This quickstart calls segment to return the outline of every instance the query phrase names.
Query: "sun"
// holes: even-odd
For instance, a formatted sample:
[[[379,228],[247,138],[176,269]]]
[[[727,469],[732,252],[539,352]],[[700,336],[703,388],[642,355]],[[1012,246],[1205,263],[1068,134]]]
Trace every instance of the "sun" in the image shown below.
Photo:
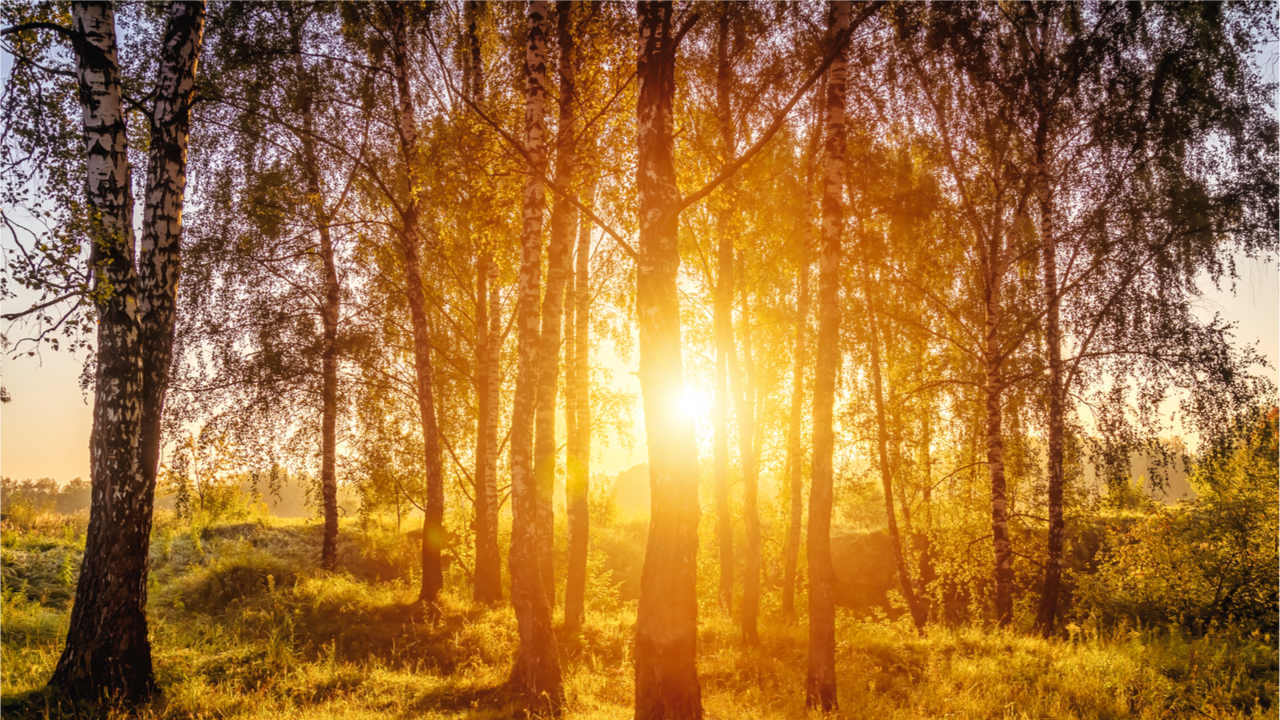
[[[697,420],[705,416],[708,410],[709,405],[705,397],[696,388],[686,386],[677,401],[676,408],[684,417]]]

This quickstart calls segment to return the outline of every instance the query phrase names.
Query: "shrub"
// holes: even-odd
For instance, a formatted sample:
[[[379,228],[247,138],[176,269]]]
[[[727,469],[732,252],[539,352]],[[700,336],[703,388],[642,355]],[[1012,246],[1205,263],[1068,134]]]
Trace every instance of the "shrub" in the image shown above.
[[[1272,410],[1266,417],[1244,425],[1233,441],[1222,443],[1198,464],[1192,480],[1200,497],[1173,508],[1155,508],[1129,528],[1112,528],[1097,574],[1080,582],[1081,610],[1108,622],[1129,621],[1147,625],[1179,624],[1198,632],[1231,624],[1246,630],[1270,631],[1277,624],[1280,595],[1280,561],[1275,540],[1280,532],[1277,492],[1276,411]]]

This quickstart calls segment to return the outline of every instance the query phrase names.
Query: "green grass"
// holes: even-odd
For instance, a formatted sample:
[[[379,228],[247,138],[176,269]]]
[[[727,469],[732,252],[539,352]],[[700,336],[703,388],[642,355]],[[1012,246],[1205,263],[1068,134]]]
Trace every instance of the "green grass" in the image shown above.
[[[428,618],[416,601],[416,547],[408,537],[376,525],[363,532],[355,521],[343,524],[339,571],[327,574],[316,567],[319,530],[317,524],[267,519],[212,527],[184,527],[162,517],[154,536],[150,608],[156,671],[164,696],[135,715],[146,718],[475,718],[512,716],[501,692],[517,642],[514,617],[509,608],[489,609],[469,603],[469,588],[456,571],[439,618]],[[1199,637],[1121,629],[1074,628],[1069,639],[1047,640],[973,627],[933,628],[921,638],[903,621],[863,621],[842,612],[838,633],[840,718],[1064,718],[1277,717],[1277,655],[1274,639],[1223,633]],[[4,531],[0,685],[5,717],[59,717],[54,699],[41,691],[59,655],[74,579],[65,568],[78,565],[84,522],[48,519]],[[765,622],[757,648],[743,648],[733,622],[714,610],[701,618],[699,667],[708,718],[804,718],[802,689],[806,664],[805,627]],[[619,602],[590,612],[580,638],[560,638],[568,701],[566,716],[576,718],[630,718],[633,689],[631,654],[635,603]]]

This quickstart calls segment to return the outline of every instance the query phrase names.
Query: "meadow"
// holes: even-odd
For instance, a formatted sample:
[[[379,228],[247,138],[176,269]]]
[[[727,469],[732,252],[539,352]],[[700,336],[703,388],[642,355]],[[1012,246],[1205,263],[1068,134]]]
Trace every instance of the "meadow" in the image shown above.
[[[436,614],[417,602],[416,564],[421,535],[381,518],[344,520],[336,572],[319,569],[320,523],[254,514],[217,521],[181,521],[162,511],[152,536],[148,610],[160,698],[126,716],[144,718],[510,718],[516,707],[503,689],[518,642],[514,615],[508,604],[493,608],[471,602],[463,568],[455,564]],[[1278,655],[1273,635],[1230,628],[1193,634],[1177,628],[1147,629],[1075,617],[1061,636],[1045,641],[1024,631],[995,629],[975,623],[931,626],[919,636],[907,616],[838,610],[839,718],[1276,718]],[[60,703],[43,689],[62,650],[88,516],[11,512],[3,531],[3,621],[0,668],[4,718],[78,717],[83,709]],[[707,718],[805,718],[806,627],[766,610],[757,647],[744,647],[737,625],[706,597],[699,616],[699,670]],[[635,601],[624,599],[614,554],[638,551],[603,528],[593,548],[591,602],[581,634],[571,636],[556,622],[566,686],[566,718],[628,718],[632,716]]]

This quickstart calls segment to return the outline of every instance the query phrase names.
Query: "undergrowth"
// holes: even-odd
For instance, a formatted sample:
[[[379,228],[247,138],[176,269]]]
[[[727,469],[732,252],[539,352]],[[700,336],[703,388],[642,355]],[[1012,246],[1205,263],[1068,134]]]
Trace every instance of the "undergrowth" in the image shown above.
[[[148,718],[475,718],[511,716],[501,691],[518,641],[510,607],[489,608],[471,603],[465,577],[455,577],[436,615],[428,616],[417,601],[416,548],[412,537],[381,526],[343,523],[337,572],[318,570],[319,527],[317,523],[261,518],[231,525],[183,525],[161,516],[154,534],[149,608],[157,678],[164,695],[133,716]],[[842,611],[838,626],[839,718],[1060,718],[1277,717],[1277,653],[1273,637],[1224,632],[1201,635],[1074,623],[1064,638],[1048,640],[976,627],[934,627],[922,638],[903,620],[861,620]],[[33,523],[4,529],[0,686],[5,718],[70,716],[42,688],[59,657],[83,541],[83,520]],[[807,656],[805,628],[765,617],[758,647],[744,648],[733,620],[714,610],[700,618],[699,669],[708,718],[804,718],[803,689]],[[635,607],[606,575],[594,581],[616,598],[590,607],[581,635],[560,637],[570,718],[630,718],[634,690],[631,652]],[[592,563],[598,572],[607,564],[599,554]]]

